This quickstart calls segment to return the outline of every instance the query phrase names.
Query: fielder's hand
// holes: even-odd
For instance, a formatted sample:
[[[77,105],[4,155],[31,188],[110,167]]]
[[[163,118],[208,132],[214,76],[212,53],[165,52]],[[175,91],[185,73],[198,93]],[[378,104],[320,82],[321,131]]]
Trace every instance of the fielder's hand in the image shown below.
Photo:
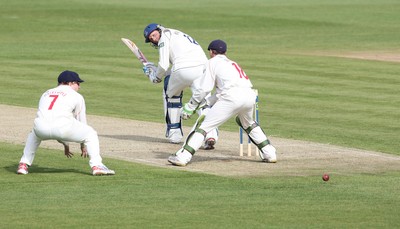
[[[64,145],[64,153],[66,157],[71,158],[72,158],[73,154],[74,153],[70,152],[69,147],[70,146]]]
[[[84,144],[82,142],[81,144],[81,157],[87,158],[88,157],[88,153],[86,148]]]

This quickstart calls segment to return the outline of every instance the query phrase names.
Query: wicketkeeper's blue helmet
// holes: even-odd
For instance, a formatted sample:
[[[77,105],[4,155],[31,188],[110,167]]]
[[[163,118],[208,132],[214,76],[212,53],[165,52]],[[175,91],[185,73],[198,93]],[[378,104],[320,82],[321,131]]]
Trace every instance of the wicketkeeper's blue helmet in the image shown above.
[[[150,42],[149,37],[150,34],[155,30],[159,29],[160,27],[160,25],[156,23],[152,23],[148,25],[147,25],[144,30],[144,32],[145,42],[148,43]]]
[[[209,44],[208,49],[209,50],[215,50],[217,53],[222,54],[226,53],[227,48],[227,44],[222,40],[217,39],[219,40],[214,40]]]

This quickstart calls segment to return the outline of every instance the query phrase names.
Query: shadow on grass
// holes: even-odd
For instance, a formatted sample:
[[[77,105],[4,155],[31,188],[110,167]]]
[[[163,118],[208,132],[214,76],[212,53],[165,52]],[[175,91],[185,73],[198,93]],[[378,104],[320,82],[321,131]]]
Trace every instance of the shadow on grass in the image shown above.
[[[158,138],[145,136],[137,135],[99,135],[99,137],[112,138],[112,139],[125,140],[139,141],[146,142],[160,142],[165,143],[168,141],[164,138]]]
[[[43,167],[35,165],[29,167],[29,174],[32,173],[78,173],[88,175],[92,175],[91,171],[88,167],[88,172],[84,172],[80,170],[74,169],[69,169],[61,168],[63,169],[58,168],[48,167]],[[9,172],[17,174],[18,164],[13,164],[15,165],[5,166],[4,169]]]
[[[202,155],[201,151],[205,150],[200,148],[198,152],[197,150],[191,161],[193,163],[198,162],[215,161],[227,163],[235,161],[244,161],[252,163],[266,163],[259,160],[254,159],[254,157],[242,157],[236,156],[238,157],[232,156],[225,157],[217,156],[212,156],[206,155],[208,156]],[[166,162],[168,158],[168,157],[174,153],[167,153],[159,151],[156,152],[153,152],[157,155],[155,157],[158,159],[165,159]]]

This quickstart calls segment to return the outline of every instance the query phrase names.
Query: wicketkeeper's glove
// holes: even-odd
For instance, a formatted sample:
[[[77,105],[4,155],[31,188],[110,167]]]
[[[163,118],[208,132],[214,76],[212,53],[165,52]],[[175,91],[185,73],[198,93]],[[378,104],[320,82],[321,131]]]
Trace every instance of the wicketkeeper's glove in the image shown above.
[[[191,117],[197,110],[202,108],[203,107],[207,105],[205,100],[204,100],[200,103],[197,102],[191,98],[189,102],[184,104],[184,105],[181,110],[181,118],[185,120]]]
[[[186,120],[190,118],[195,112],[196,111],[197,105],[194,105],[189,103],[185,103],[181,110],[181,115],[182,119]]]

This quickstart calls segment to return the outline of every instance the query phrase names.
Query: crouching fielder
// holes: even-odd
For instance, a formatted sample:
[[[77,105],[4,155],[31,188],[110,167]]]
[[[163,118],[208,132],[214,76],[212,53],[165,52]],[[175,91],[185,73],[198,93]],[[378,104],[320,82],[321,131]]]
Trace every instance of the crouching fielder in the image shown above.
[[[172,165],[184,166],[188,164],[194,154],[201,146],[206,134],[218,127],[231,118],[236,115],[236,121],[246,132],[252,141],[260,150],[260,157],[264,162],[273,163],[277,162],[276,153],[276,149],[272,145],[260,126],[252,117],[256,95],[252,88],[252,84],[247,76],[237,63],[227,58],[225,54],[227,49],[226,43],[221,40],[213,40],[208,47],[210,58],[208,61],[205,74],[200,80],[201,86],[194,91],[192,97],[188,103],[187,102],[181,112],[182,117],[189,117],[199,108],[201,103],[209,92],[216,88],[213,98],[215,98],[211,108],[205,116],[200,116],[191,132],[188,136],[182,148],[167,159]]]
[[[17,171],[18,174],[28,174],[28,167],[32,165],[37,149],[43,140],[56,140],[64,145],[64,154],[70,159],[73,155],[69,149],[69,142],[81,143],[81,157],[90,157],[89,164],[92,170],[92,175],[115,175],[114,171],[107,168],[102,162],[102,157],[100,156],[99,141],[97,133],[93,128],[87,125],[86,120],[86,108],[84,99],[82,95],[78,93],[80,85],[84,81],[80,79],[79,75],[75,72],[67,70],[61,73],[58,78],[58,86],[54,88],[50,89],[43,93],[40,99],[38,109],[37,116],[34,121],[34,125],[33,130],[29,133],[23,153]]]

